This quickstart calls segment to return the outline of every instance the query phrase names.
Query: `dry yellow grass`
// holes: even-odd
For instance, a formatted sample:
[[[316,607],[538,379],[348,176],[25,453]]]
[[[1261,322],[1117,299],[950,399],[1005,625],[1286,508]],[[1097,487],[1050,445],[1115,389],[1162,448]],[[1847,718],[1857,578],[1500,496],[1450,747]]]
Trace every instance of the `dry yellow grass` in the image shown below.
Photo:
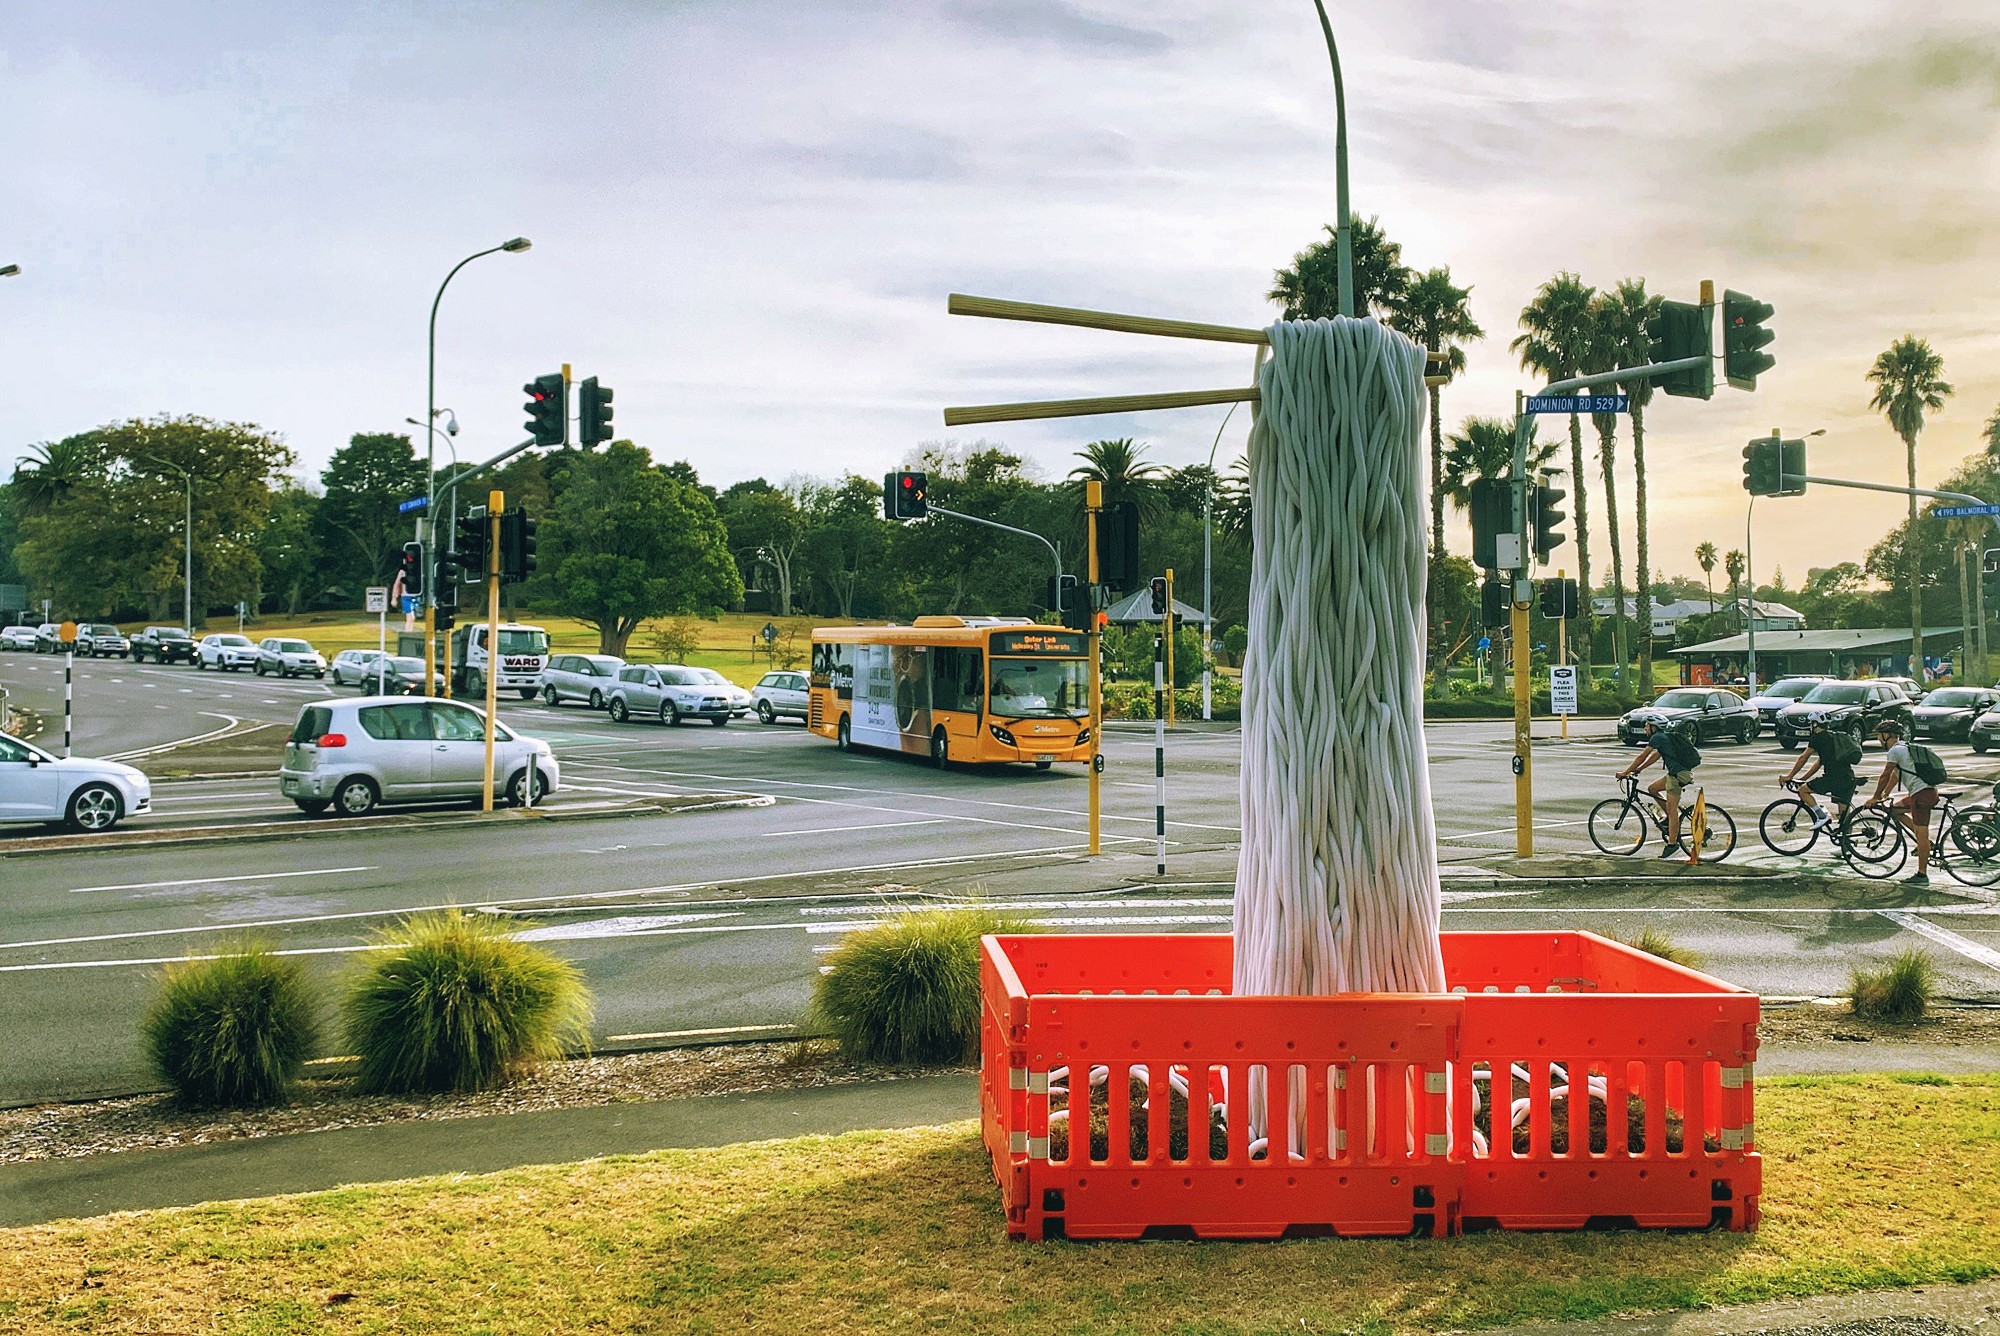
[[[1766,1158],[1765,1223],[1760,1233],[1485,1235],[1452,1240],[1321,1240],[1275,1243],[1019,1244],[1007,1242],[990,1173],[971,1125],[798,1140],[429,1180],[0,1232],[0,1330],[104,1332],[864,1332],[911,1329],[947,1332],[1418,1332],[1842,1290],[1970,1280],[2000,1273],[2000,1078],[1870,1078],[1772,1082],[1760,1089],[1759,1130]]]

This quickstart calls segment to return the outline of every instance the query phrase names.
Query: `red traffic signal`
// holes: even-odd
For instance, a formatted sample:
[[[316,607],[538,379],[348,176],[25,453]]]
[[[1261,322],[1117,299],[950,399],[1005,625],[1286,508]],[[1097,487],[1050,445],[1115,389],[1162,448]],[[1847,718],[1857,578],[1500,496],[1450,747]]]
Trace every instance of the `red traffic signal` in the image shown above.
[[[928,472],[903,470],[892,472],[884,477],[884,518],[898,521],[922,519],[928,515]]]

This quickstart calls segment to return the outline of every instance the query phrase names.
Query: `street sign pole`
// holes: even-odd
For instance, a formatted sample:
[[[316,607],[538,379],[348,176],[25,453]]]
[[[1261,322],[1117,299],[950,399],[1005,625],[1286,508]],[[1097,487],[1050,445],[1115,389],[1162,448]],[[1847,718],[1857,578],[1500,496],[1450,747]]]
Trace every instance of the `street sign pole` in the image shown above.
[[[1558,619],[1558,645],[1557,664],[1569,665],[1567,638],[1567,607],[1565,603],[1563,616]],[[1561,714],[1561,737],[1567,741],[1569,712]],[[1559,586],[1566,578],[1566,571],[1560,568],[1557,575]],[[1552,692],[1554,679],[1552,672]]]
[[[383,694],[385,689],[386,663],[386,616],[391,590],[386,587],[368,587],[366,591],[366,608],[379,614],[378,633],[378,695]]]
[[[487,522],[489,526],[486,581],[487,589],[487,621],[486,644],[488,659],[484,675],[485,695],[485,728],[482,795],[482,811],[493,811],[495,723],[497,707],[497,683],[501,661],[498,648],[500,531],[501,518],[505,504],[504,491],[492,489],[489,493]],[[527,785],[533,790],[532,772]]]
[[[1097,537],[1099,518],[1102,507],[1102,482],[1093,480],[1086,483],[1088,580],[1085,596],[1090,605],[1088,644],[1090,683],[1090,743],[1088,765],[1088,847],[1092,856],[1101,853],[1101,736],[1103,729],[1101,631],[1095,593],[1100,576]]]
[[[1165,723],[1170,728],[1176,725],[1174,649],[1174,570],[1168,567],[1165,572],[1167,604],[1165,616],[1165,672],[1167,693]]]

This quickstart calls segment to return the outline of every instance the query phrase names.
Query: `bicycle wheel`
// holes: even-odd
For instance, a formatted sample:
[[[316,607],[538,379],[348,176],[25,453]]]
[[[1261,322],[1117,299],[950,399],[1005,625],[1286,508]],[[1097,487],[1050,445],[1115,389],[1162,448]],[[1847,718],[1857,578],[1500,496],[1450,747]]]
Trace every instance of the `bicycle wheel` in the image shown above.
[[[1844,822],[1840,847],[1843,858],[1852,869],[1869,879],[1886,879],[1900,871],[1907,859],[1908,842],[1900,825],[1894,818],[1878,810],[1851,811]]]
[[[1635,800],[1623,798],[1609,798],[1598,803],[1590,812],[1587,824],[1589,836],[1596,847],[1608,854],[1629,856],[1638,852],[1645,842],[1648,824],[1643,806]]]
[[[1727,811],[1712,804],[1706,804],[1704,811],[1704,828],[1699,853],[1703,863],[1723,861],[1735,850],[1737,838],[1735,823]],[[1691,814],[1684,814],[1684,824],[1692,819]]]
[[[1980,887],[1988,887],[2000,881],[2000,815],[1989,809],[1954,812],[1938,843],[1936,854],[1950,876],[1964,884]]]
[[[1764,843],[1776,853],[1797,856],[1805,854],[1815,844],[1819,831],[1813,819],[1813,809],[1795,798],[1781,798],[1770,803],[1762,812],[1759,823],[1759,833]]]

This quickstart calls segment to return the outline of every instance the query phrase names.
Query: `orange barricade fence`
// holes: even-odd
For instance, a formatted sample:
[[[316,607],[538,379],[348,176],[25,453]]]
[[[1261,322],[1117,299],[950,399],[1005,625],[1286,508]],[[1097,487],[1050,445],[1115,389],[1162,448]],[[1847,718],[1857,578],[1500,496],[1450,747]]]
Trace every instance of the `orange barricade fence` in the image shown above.
[[[1755,1225],[1760,1178],[1752,1106],[1757,997],[1588,933],[1467,933],[1442,936],[1450,994],[1290,998],[1229,996],[1231,938],[1205,935],[988,937],[983,947],[982,1128],[1017,1238],[1454,1233],[1466,1227],[1573,1228],[1604,1219],[1644,1226]]]

